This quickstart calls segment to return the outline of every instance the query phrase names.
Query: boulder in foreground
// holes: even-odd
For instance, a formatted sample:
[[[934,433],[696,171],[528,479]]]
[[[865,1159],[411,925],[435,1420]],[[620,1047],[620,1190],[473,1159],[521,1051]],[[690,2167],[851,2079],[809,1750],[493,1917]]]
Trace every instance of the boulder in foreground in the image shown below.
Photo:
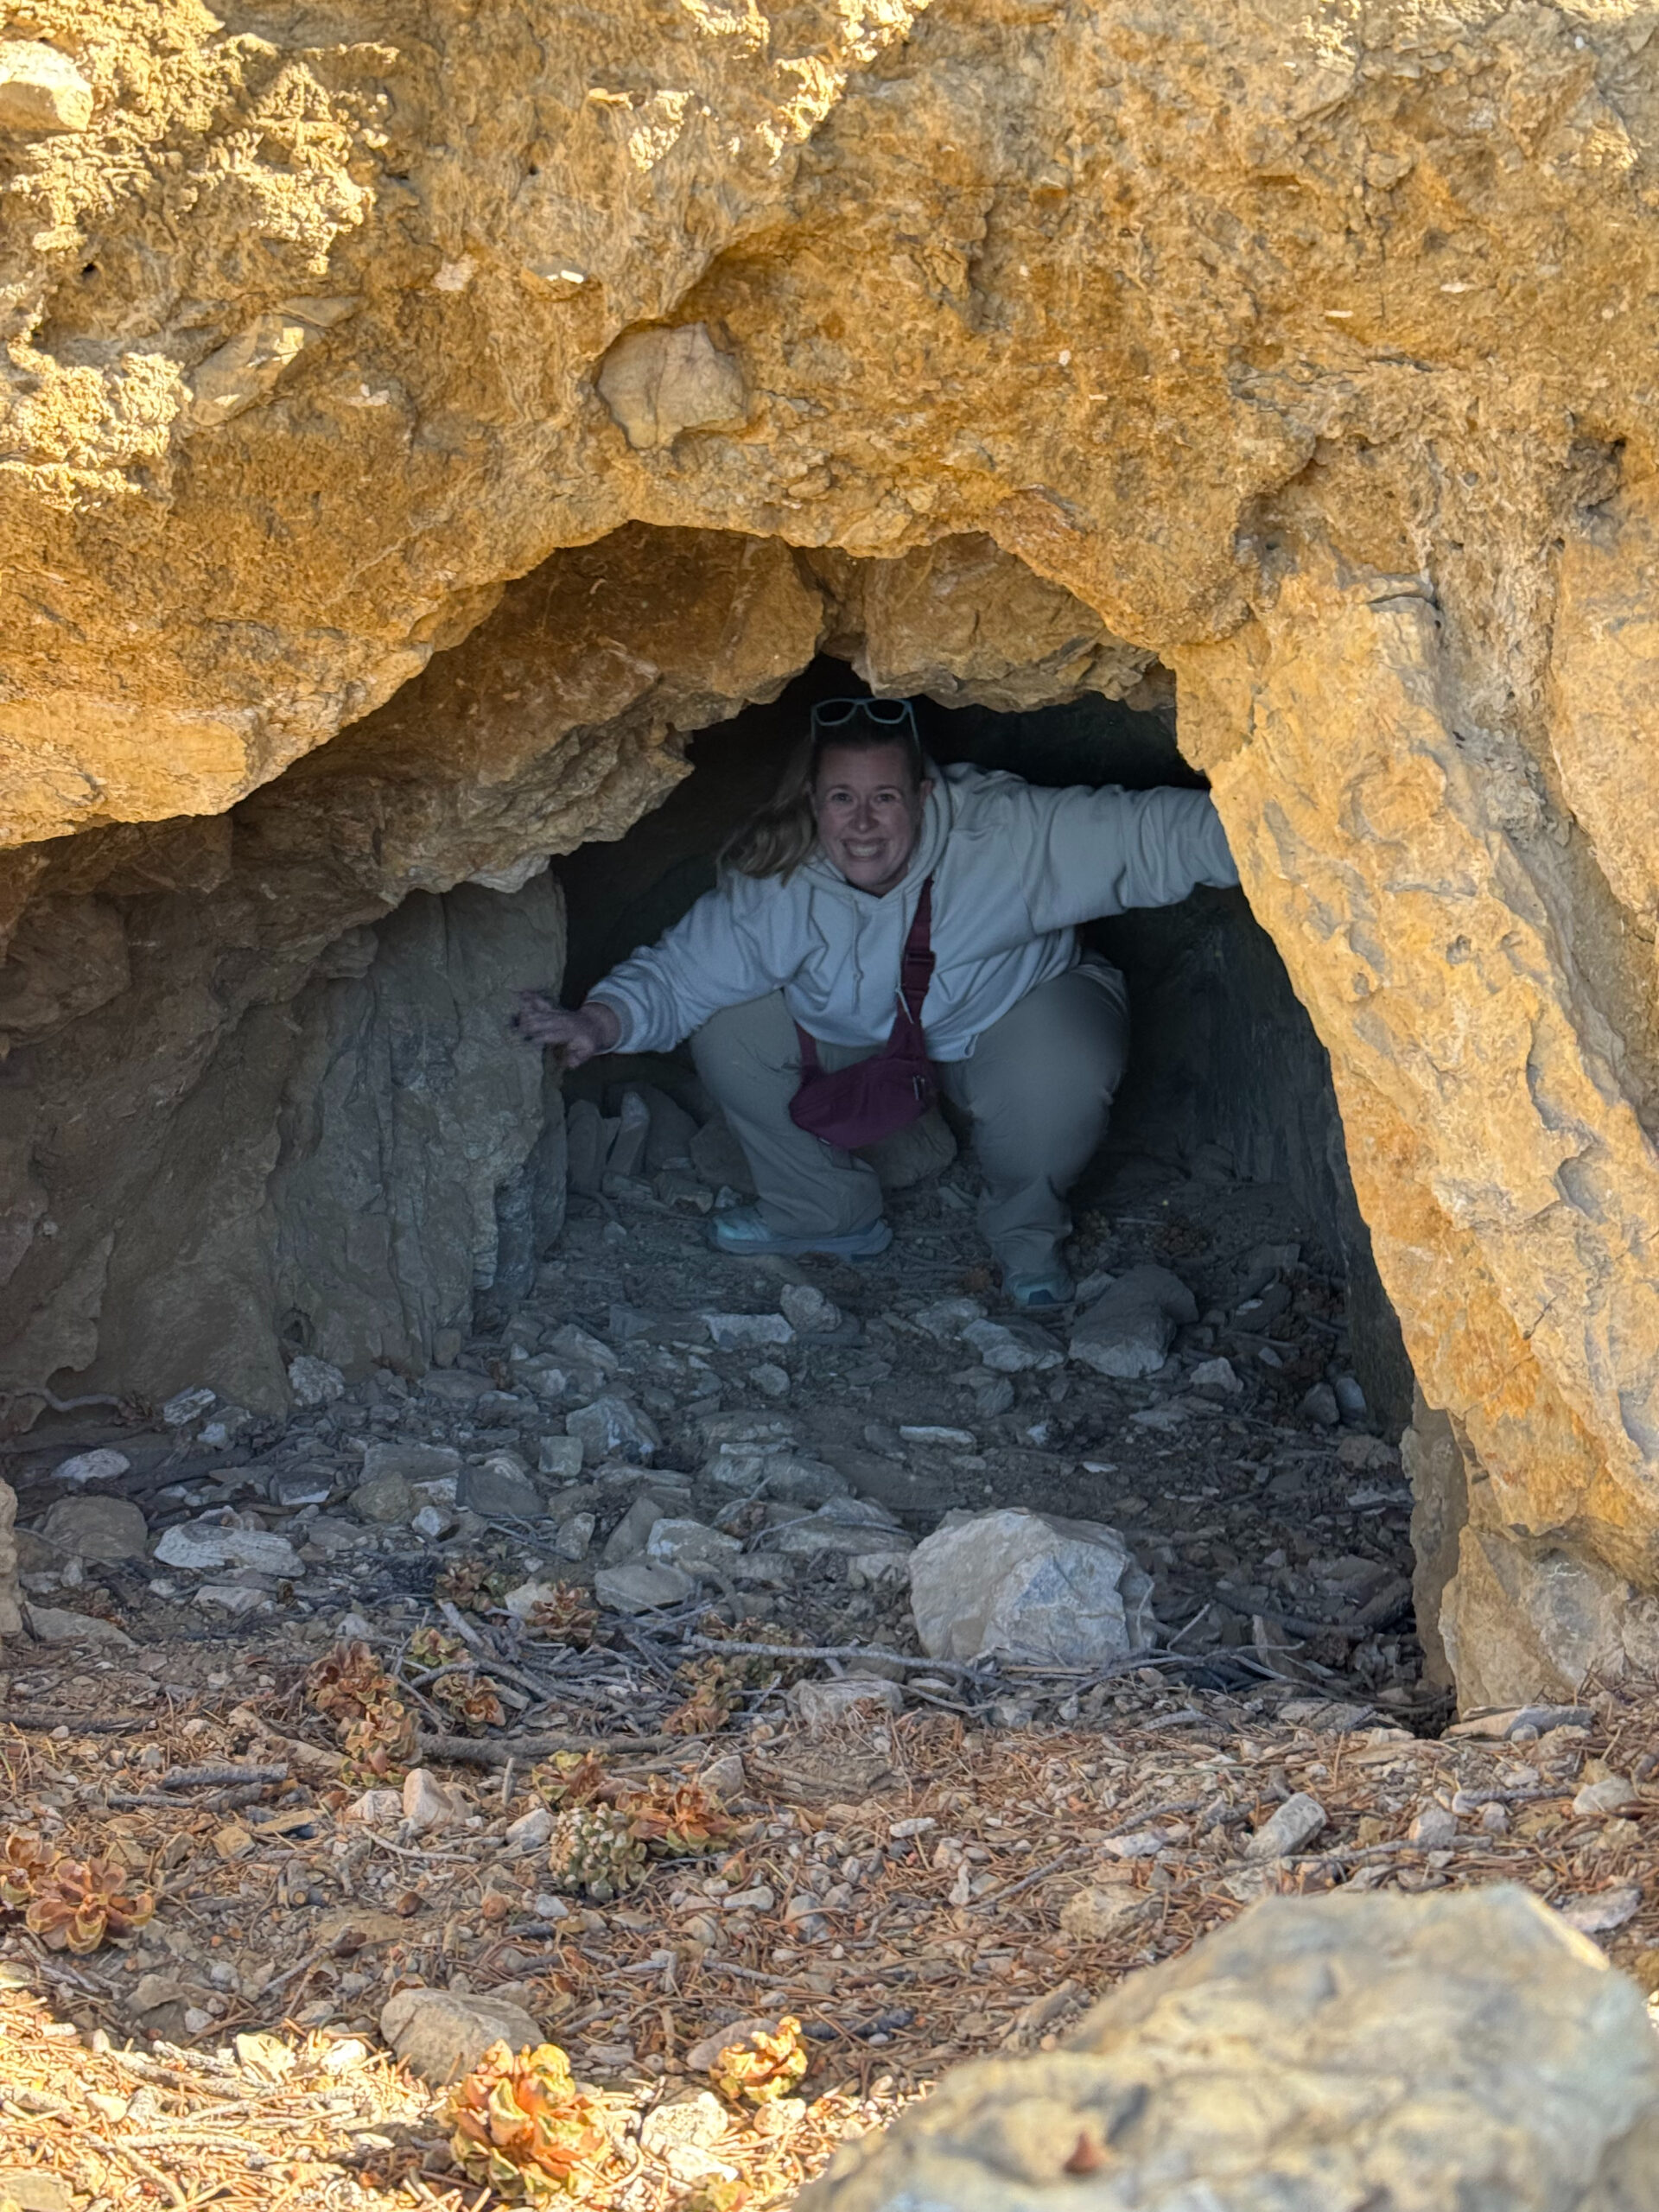
[[[1096,2212],[1335,2212],[1335,2208],[1522,2212],[1651,2212],[1659,2206],[1659,2056],[1640,1993],[1590,1945],[1518,1886],[1415,1898],[1381,1895],[1272,1899],[1175,1961],[1135,1976],[1093,2011],[1065,2051],[963,2066],[888,2131],[848,2145],[800,2201],[804,2212],[887,2212],[927,2204],[960,2212],[1019,2212],[1054,2202]]]

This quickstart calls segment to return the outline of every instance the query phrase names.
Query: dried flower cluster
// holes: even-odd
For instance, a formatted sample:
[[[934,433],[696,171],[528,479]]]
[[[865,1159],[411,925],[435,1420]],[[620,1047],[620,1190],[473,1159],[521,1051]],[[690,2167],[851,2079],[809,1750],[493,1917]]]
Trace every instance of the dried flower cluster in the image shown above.
[[[433,1589],[437,1599],[451,1603],[461,1610],[486,1613],[499,1605],[510,1585],[510,1578],[502,1567],[492,1567],[478,1557],[467,1557],[453,1561],[439,1573]]]
[[[543,2205],[562,2195],[594,2207],[603,2206],[623,2164],[602,2121],[602,2107],[574,2082],[564,2051],[545,2044],[516,2054],[502,2041],[492,2046],[449,2098],[447,2112],[453,2153],[473,2183],[489,2187],[504,2201]]]
[[[526,1618],[526,1627],[535,1636],[563,1643],[576,1649],[587,1649],[594,1641],[600,1618],[596,1608],[580,1586],[562,1582],[553,1586],[549,1594],[534,1605]]]
[[[340,1644],[314,1664],[307,1676],[306,1691],[312,1706],[334,1721],[347,1762],[341,1781],[364,1787],[396,1780],[418,1754],[418,1734],[414,1718],[397,1694],[397,1687],[364,1643]]]
[[[710,2070],[716,2089],[732,2103],[746,2101],[757,2105],[771,2102],[791,2094],[808,2071],[809,2055],[802,2041],[798,2018],[785,2015],[774,2031],[754,2030],[746,2040],[722,2049]]]
[[[627,1819],[630,1837],[645,1846],[652,1857],[674,1858],[694,1855],[715,1849],[730,1839],[734,1826],[711,1795],[699,1783],[692,1780],[675,1784],[660,1777],[652,1777],[644,1789],[626,1791],[616,1799],[616,1809]]]
[[[78,1860],[49,1852],[38,1836],[19,1832],[9,1836],[0,1855],[0,1904],[23,1914],[24,1926],[49,1948],[82,1955],[94,1952],[106,1942],[122,1942],[152,1918],[156,1904],[150,1893],[127,1894],[125,1871],[105,1859]]]
[[[616,1787],[606,1771],[602,1760],[594,1752],[562,1751],[531,1769],[531,1783],[551,1809],[559,1810],[589,1804],[604,1796],[613,1794]]]
[[[755,1653],[734,1653],[729,1656],[710,1655],[684,1662],[677,1671],[677,1680],[686,1693],[685,1702],[668,1713],[662,1725],[666,1732],[690,1735],[713,1733],[723,1726],[744,1694],[798,1680],[804,1669],[801,1663]],[[791,1641],[789,1632],[775,1623],[746,1618],[729,1629],[718,1615],[709,1615],[700,1623],[701,1632],[710,1638],[786,1646]]]
[[[464,1727],[480,1731],[505,1725],[505,1715],[501,1701],[490,1684],[473,1670],[470,1654],[461,1640],[432,1626],[416,1630],[410,1637],[405,1658],[412,1667],[438,1674],[439,1678],[419,1685],[423,1694]]]

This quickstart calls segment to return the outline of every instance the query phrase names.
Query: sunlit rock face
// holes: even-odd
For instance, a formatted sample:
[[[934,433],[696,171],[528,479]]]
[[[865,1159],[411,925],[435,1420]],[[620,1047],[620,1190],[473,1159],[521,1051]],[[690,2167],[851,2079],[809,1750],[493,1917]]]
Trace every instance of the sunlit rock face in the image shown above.
[[[291,1048],[229,1040],[316,991],[362,986],[381,950],[328,948],[462,880],[503,899],[541,856],[624,825],[680,773],[677,734],[770,692],[822,641],[887,686],[1014,705],[1133,683],[1154,655],[1179,678],[1182,745],[1211,772],[1249,893],[1331,1053],[1357,1185],[1427,1405],[1448,1416],[1469,1503],[1440,1623],[1465,1695],[1497,1701],[1643,1656],[1659,1569],[1659,1328],[1653,1027],[1656,467],[1652,440],[1659,51],[1634,10],[1188,0],[1150,11],[1095,0],[824,0],[799,7],[365,2],[350,22],[295,2],[223,20],[189,0],[39,0],[0,114],[3,149],[0,734],[0,919],[18,931],[0,992],[13,1035],[0,1265],[10,1270],[7,1380],[112,1370],[112,1314],[151,1264],[131,1226],[207,1079],[236,1090],[238,1219],[269,1205]],[[223,1263],[264,1286],[283,1236],[262,1230]],[[540,1138],[528,1089],[506,1158]]]

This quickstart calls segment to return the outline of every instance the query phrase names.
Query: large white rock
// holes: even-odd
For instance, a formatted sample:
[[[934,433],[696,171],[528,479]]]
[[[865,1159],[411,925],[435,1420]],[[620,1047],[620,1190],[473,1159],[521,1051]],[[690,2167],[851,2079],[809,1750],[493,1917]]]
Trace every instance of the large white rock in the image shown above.
[[[1154,1372],[1163,1363],[1178,1327],[1197,1320],[1197,1305],[1192,1293],[1170,1270],[1147,1263],[1133,1268],[1116,1280],[1077,1319],[1070,1341],[1071,1358],[1104,1376],[1117,1379],[1135,1379]]]
[[[910,1555],[911,1603],[919,1640],[928,1656],[966,1662],[995,1653],[1024,1662],[1078,1666],[1112,1663],[1150,1645],[1154,1637],[1150,1579],[1137,1565],[1121,1536],[1108,1526],[1010,1508],[949,1518]]]
[[[158,1563],[188,1571],[207,1573],[233,1566],[281,1576],[299,1576],[304,1572],[299,1555],[287,1538],[259,1528],[244,1526],[233,1514],[219,1517],[208,1516],[168,1529],[156,1547],[154,1556]]]
[[[1064,2050],[963,2066],[887,2131],[851,2142],[799,2199],[801,2212],[890,2212],[927,2205],[962,2212],[1028,2212],[1060,2204],[1082,2212],[1654,2212],[1659,2206],[1659,2053],[1638,1991],[1524,1891],[1509,1885],[1416,1898],[1376,1894],[1268,1900],[1178,1959],[1131,1977],[1093,2011]]]

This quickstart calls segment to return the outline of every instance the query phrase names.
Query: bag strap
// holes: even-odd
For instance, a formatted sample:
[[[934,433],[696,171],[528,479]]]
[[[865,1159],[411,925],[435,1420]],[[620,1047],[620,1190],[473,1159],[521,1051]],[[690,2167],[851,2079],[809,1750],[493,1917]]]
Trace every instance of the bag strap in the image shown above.
[[[906,1020],[919,1033],[921,1011],[937,962],[931,938],[932,876],[925,880],[902,952],[898,994],[899,1020]],[[803,1073],[817,1072],[819,1067],[817,1042],[798,1022],[795,1024]]]
[[[899,994],[899,1004],[912,1027],[919,1029],[922,1007],[937,963],[931,939],[932,878],[931,874],[925,883],[902,954]]]

